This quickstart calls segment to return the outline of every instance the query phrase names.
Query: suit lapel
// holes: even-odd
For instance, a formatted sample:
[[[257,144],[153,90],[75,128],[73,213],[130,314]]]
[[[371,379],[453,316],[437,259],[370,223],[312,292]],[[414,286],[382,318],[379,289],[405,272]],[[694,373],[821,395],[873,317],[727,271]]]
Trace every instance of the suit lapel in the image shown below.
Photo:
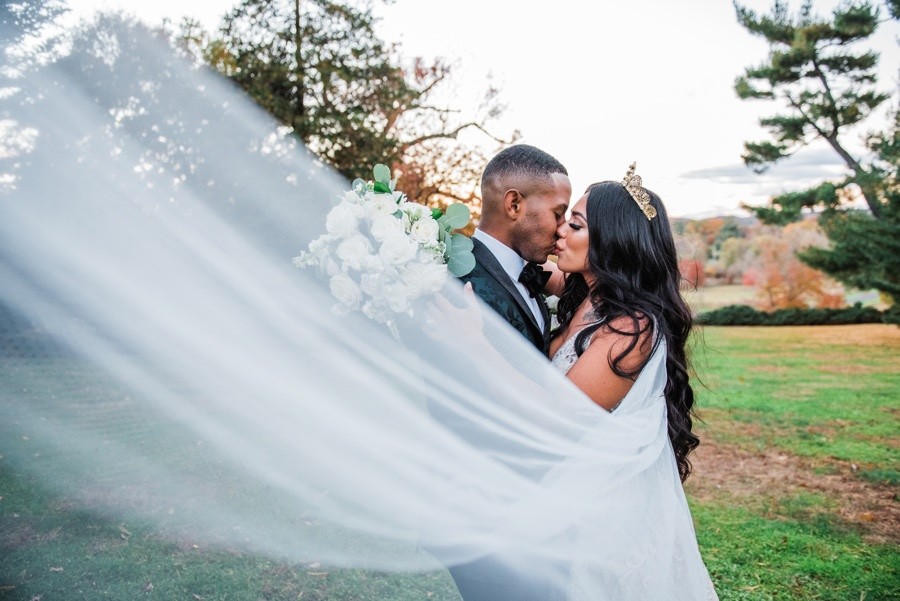
[[[473,253],[477,262],[501,285],[509,292],[518,306],[525,314],[536,331],[541,333],[542,339],[546,340],[548,331],[542,332],[531,309],[528,305],[516,286],[496,258],[485,245],[476,238],[472,238],[474,246]],[[545,304],[539,301],[539,305],[544,314],[547,310]],[[545,314],[545,329],[549,322]]]

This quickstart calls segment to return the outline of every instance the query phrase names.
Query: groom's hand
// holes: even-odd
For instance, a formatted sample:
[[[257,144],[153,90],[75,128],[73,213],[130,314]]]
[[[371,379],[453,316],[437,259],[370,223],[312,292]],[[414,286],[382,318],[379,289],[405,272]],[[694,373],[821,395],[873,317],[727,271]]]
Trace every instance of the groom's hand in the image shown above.
[[[482,312],[470,281],[464,285],[463,291],[462,306],[457,306],[446,297],[440,294],[435,295],[433,302],[429,304],[426,310],[426,333],[433,338],[443,338],[449,335],[470,337],[473,341],[484,338],[483,330],[484,322]]]

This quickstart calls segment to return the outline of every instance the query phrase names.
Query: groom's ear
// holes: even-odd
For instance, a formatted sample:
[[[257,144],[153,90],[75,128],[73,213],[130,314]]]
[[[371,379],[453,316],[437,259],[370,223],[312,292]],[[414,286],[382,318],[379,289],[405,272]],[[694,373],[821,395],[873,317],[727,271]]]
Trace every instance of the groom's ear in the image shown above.
[[[522,196],[517,189],[510,189],[505,192],[504,197],[504,208],[508,217],[513,220],[518,219],[522,210]]]

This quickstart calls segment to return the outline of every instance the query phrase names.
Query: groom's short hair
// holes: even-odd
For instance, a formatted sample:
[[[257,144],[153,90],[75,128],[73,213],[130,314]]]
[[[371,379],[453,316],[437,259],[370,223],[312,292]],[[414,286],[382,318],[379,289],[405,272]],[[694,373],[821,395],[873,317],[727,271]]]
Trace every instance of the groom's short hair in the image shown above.
[[[481,189],[483,198],[487,195],[489,187],[497,185],[502,180],[507,180],[512,177],[519,178],[535,179],[548,182],[553,174],[558,173],[568,176],[566,168],[556,159],[546,152],[536,147],[524,144],[517,144],[504,149],[491,159],[485,168],[481,180]]]

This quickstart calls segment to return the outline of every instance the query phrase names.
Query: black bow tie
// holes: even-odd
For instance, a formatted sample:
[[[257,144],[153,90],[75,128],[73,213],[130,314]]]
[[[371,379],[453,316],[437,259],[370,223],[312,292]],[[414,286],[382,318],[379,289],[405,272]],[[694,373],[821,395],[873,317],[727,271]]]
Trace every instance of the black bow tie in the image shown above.
[[[532,298],[536,297],[545,287],[551,276],[551,272],[544,270],[539,264],[532,262],[528,262],[525,266],[519,276],[518,281],[524,285]]]

